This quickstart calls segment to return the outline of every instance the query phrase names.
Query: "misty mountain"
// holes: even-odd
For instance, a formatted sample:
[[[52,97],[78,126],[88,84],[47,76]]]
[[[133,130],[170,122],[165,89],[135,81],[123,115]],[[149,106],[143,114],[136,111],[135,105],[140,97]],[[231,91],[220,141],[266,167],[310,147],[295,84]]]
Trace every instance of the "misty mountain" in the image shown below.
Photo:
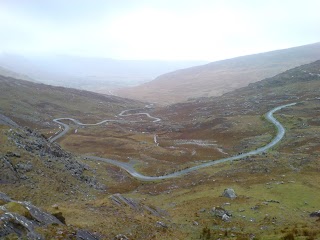
[[[76,88],[95,91],[108,91],[119,87],[130,86],[134,86],[145,82],[150,81],[159,75],[172,71],[206,63],[198,61],[177,61],[135,60],[117,60],[105,58],[96,58],[56,55],[58,56],[24,56],[4,53],[0,55],[0,66],[23,75],[27,75],[31,78],[35,80],[46,84]]]
[[[179,70],[159,76],[154,80],[136,87],[121,89],[117,92],[120,96],[125,96],[131,98],[163,104],[168,104],[178,102],[185,101],[191,98],[217,96],[248,85],[250,83],[256,82],[265,78],[274,76],[291,68],[320,59],[320,43],[317,43],[308,45],[263,53],[239,57],[210,63],[205,65]]]
[[[7,69],[0,66],[0,75],[8,77],[16,78],[30,81],[37,82],[26,75],[20,74]]]

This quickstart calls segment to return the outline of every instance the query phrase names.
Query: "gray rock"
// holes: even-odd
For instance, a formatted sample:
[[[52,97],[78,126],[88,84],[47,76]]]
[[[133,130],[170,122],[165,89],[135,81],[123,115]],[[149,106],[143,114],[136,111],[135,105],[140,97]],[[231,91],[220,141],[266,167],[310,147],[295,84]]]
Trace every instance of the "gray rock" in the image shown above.
[[[193,225],[195,226],[199,226],[199,223],[197,221],[193,221]]]
[[[123,207],[128,206],[132,209],[138,212],[146,212],[151,214],[155,216],[162,216],[167,215],[167,212],[159,208],[146,205],[135,199],[129,198],[122,195],[118,193],[117,193],[115,194],[114,194],[109,197],[114,204],[120,207]]]
[[[237,197],[237,196],[234,190],[230,188],[226,189],[225,189],[222,195],[222,196],[233,199]]]
[[[156,222],[157,226],[164,228],[168,228],[168,226],[164,223],[160,221],[158,221]]]
[[[79,240],[99,240],[99,238],[88,231],[84,230],[78,230],[76,234],[76,239]]]
[[[11,198],[4,193],[0,192],[0,200],[6,203],[13,201],[11,199]]]
[[[10,158],[5,157],[1,157],[3,158],[0,158],[0,167],[1,171],[0,178],[0,184],[3,183],[14,183],[18,181],[19,180],[19,176],[15,169],[15,168],[9,159]]]
[[[226,210],[220,207],[215,207],[213,208],[212,209],[212,215],[215,216],[220,217],[218,218],[223,218],[224,215],[226,215],[230,217],[233,215]]]
[[[1,238],[5,236],[7,236],[2,234],[13,233],[18,234],[18,236],[25,235],[27,236],[27,239],[44,239],[42,236],[37,233],[34,229],[39,226],[35,223],[36,222],[31,221],[25,217],[15,213],[6,212],[6,213],[0,216],[0,221],[4,223],[4,228],[1,228],[0,232],[0,236]]]
[[[38,132],[28,128],[15,128],[8,132],[9,137],[16,145],[19,148],[40,156],[48,168],[53,168],[58,164],[63,166],[70,174],[79,180],[98,190],[105,190],[107,187],[96,180],[95,177],[84,175],[84,171],[89,170],[88,166],[78,161],[72,154],[65,151],[56,143],[52,143],[46,139],[43,135]],[[20,157],[20,153],[8,152],[6,156],[0,157],[0,168],[6,170],[1,172],[0,179],[0,183],[14,183],[20,180],[26,179],[25,175],[20,176],[18,175],[32,170],[33,166],[30,164],[20,163],[16,166],[13,166],[10,162],[10,157]]]
[[[22,172],[28,172],[32,170],[33,169],[33,165],[29,162],[25,164],[24,163],[20,163],[16,165],[16,168]]]
[[[25,217],[17,213],[11,212],[6,208],[2,208],[3,213],[0,216],[0,239],[6,239],[7,236],[11,234],[16,235],[20,239],[26,239],[38,240],[47,239],[35,230],[40,227],[46,228],[48,226],[52,226],[65,225],[54,216],[50,214],[45,212],[28,202],[23,202],[15,201],[11,199],[5,194],[0,192],[0,200],[4,202],[14,202],[19,204],[23,206],[28,210],[28,215],[27,213]],[[82,229],[78,229],[76,233],[76,239],[81,240],[98,240],[101,238],[96,235]]]
[[[28,178],[28,176],[27,176],[23,174],[24,175],[20,175],[20,179],[23,180],[27,180]]]
[[[42,224],[46,225],[53,224],[62,224],[57,218],[52,215],[45,212],[44,212],[38,208],[34,206],[28,202],[21,202],[19,203],[26,207],[29,211],[32,217],[36,220]]]
[[[2,114],[0,114],[0,125],[6,125],[12,127],[18,127],[18,124],[13,121],[8,117]]]
[[[310,217],[319,217],[320,219],[320,210],[318,211],[312,212],[310,215]]]
[[[127,198],[122,195],[118,193],[110,196],[110,198],[116,205],[120,206],[124,206],[126,205],[133,209],[133,210],[140,211],[142,210],[140,204],[136,200],[129,198]]]
[[[230,221],[231,217],[229,215],[225,214],[222,216],[222,220],[227,222]]]
[[[14,152],[7,152],[6,156],[9,157],[13,157],[20,158],[21,157],[20,153]]]

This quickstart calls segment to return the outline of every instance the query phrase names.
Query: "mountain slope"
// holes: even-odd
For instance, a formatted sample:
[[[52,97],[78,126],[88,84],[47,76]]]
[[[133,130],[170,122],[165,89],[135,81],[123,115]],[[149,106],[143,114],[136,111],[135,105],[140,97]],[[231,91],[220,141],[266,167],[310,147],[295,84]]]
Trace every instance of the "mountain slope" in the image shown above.
[[[249,83],[256,82],[265,78],[270,77],[289,69],[300,65],[312,62],[320,58],[320,43],[317,43],[293,48],[239,57],[221,61],[214,62],[204,65],[180,70],[162,75],[152,81],[136,87],[123,89],[117,91],[118,95],[136,99],[144,99],[145,101],[156,102],[160,104],[168,104],[178,102],[185,101],[191,98],[217,96],[248,85]]]
[[[26,125],[32,127],[49,128],[57,125],[52,122],[54,118],[70,116],[85,121],[89,119],[94,122],[95,118],[99,120],[103,118],[112,117],[122,111],[131,108],[135,108],[145,106],[140,102],[113,96],[109,96],[91,92],[80,90],[35,83],[27,81],[6,77],[0,75],[0,113],[9,117],[17,123],[22,126]]]
[[[295,102],[303,102],[307,100],[319,102],[320,96],[320,60],[314,62],[290,69],[273,77],[265,79],[255,83],[252,83],[247,86],[233,91],[217,97],[203,98],[199,98],[188,102],[175,104],[162,109],[155,114],[164,115],[172,120],[178,117],[177,121],[196,122],[201,122],[201,118],[208,122],[208,119],[222,117],[235,116],[239,114],[250,115],[261,114],[278,105]]]
[[[30,129],[14,128],[12,121],[2,117],[8,126],[0,126],[0,162],[4,167],[0,168],[1,191],[16,199],[30,201],[48,212],[65,218],[66,228],[60,226],[51,226],[45,236],[69,239],[64,235],[79,228],[98,233],[102,239],[292,239],[318,239],[320,235],[319,222],[314,216],[319,209],[319,171],[320,137],[319,132],[320,61],[291,69],[274,77],[250,85],[218,97],[202,98],[165,107],[151,114],[163,120],[159,123],[137,121],[129,123],[102,125],[82,128],[73,125],[79,132],[70,131],[60,143],[62,147],[72,153],[62,150],[58,143],[50,143],[39,133]],[[69,89],[41,85],[5,78],[0,84],[5,87],[2,92],[8,99],[0,99],[1,109],[15,116],[14,121],[20,123],[25,113],[30,112],[28,116],[37,127],[45,119],[62,114],[72,115],[77,119],[94,121],[97,117],[111,116],[130,106],[142,104],[125,99]],[[221,164],[196,171],[179,178],[146,183],[138,181],[119,168],[106,163],[94,161],[78,156],[82,154],[109,157],[132,165],[137,171],[150,175],[165,174],[210,160],[234,155],[261,147],[273,137],[274,126],[266,123],[262,115],[276,105],[297,102],[295,106],[278,111],[275,116],[286,129],[286,134],[280,143],[266,153],[249,157],[232,163]],[[227,198],[223,191],[231,187],[236,194],[236,198]],[[96,189],[91,183],[100,183]],[[0,234],[4,223],[0,221]],[[7,214],[0,209],[0,215]]]
[[[29,81],[38,82],[25,75],[19,74],[10,70],[7,69],[0,66],[0,75],[10,77],[21,79]]]
[[[157,76],[164,73],[192,66],[200,65],[206,63],[203,61],[170,61],[140,60],[119,60],[104,58],[69,56],[60,55],[36,56],[23,56],[11,54],[0,54],[0,66],[7,68],[21,74],[26,74],[39,82],[52,85],[76,88],[80,89],[96,91],[103,93],[109,93],[109,91],[119,87],[134,86],[151,80]],[[16,76],[7,75],[13,77],[18,77]]]

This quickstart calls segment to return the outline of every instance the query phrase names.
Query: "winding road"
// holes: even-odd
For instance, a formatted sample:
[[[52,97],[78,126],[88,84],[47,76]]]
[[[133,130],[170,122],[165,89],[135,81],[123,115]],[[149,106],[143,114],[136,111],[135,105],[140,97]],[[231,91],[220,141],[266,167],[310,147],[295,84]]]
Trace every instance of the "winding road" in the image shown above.
[[[147,176],[143,175],[138,172],[129,164],[125,163],[115,160],[93,156],[85,156],[85,159],[89,159],[97,161],[105,162],[119,167],[128,172],[132,176],[139,180],[144,181],[151,181],[162,180],[166,179],[175,178],[199,169],[226,162],[241,159],[250,156],[254,155],[259,154],[266,151],[275,145],[284,137],[285,131],[284,127],[277,120],[273,115],[276,111],[282,110],[281,109],[295,105],[297,103],[293,103],[279,106],[269,111],[266,115],[266,119],[273,124],[274,124],[277,130],[277,135],[273,138],[271,142],[264,146],[255,150],[249,152],[234,156],[217,160],[208,161],[208,162],[182,170],[167,175],[159,176]],[[106,122],[113,121],[120,121],[118,120],[104,120],[98,123],[92,124],[84,124],[74,119],[70,118],[60,118],[52,120],[64,127],[63,131],[57,135],[51,138],[50,141],[52,142],[61,137],[68,132],[69,128],[67,124],[60,122],[60,120],[70,120],[77,124],[82,126],[91,125],[97,125],[102,124]],[[154,120],[153,122],[161,121],[161,119],[153,117],[146,113],[124,114],[126,112],[131,110],[127,110],[120,113],[119,116],[141,115],[145,115]]]
[[[69,125],[68,125],[64,123],[60,121],[62,120],[67,120],[71,121],[80,126],[95,126],[103,124],[107,122],[123,122],[123,120],[108,120],[110,119],[99,121],[101,122],[90,124],[86,124],[82,123],[75,119],[71,118],[57,118],[52,121],[59,124],[59,125],[63,127],[63,131],[58,133],[59,134],[50,137],[48,141],[53,142],[65,135],[69,130],[70,129]],[[151,122],[157,122],[161,121],[161,119],[156,117],[151,116],[149,113],[137,113],[129,114],[131,113],[124,114],[127,112],[132,111],[137,109],[128,109],[130,110],[125,110],[121,112],[121,113],[117,115],[123,117],[135,115],[144,115],[154,120]]]
[[[157,122],[161,121],[161,119],[156,117],[151,116],[149,113],[140,113],[126,114],[124,113],[132,110],[136,110],[135,109],[131,109],[129,110],[125,110],[120,113],[119,116],[123,116],[126,117],[124,116],[139,115],[144,115],[148,117],[149,118],[154,119],[153,122]]]

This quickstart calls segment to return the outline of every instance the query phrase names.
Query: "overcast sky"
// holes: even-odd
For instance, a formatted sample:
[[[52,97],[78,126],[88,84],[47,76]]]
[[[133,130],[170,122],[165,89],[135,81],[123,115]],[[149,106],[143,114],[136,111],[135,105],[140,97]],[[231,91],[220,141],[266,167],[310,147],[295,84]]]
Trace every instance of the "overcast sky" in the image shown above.
[[[320,41],[320,0],[177,0],[8,0],[0,0],[0,52],[27,54],[61,54],[126,59],[197,60],[207,60],[211,61],[243,55],[313,43]]]

